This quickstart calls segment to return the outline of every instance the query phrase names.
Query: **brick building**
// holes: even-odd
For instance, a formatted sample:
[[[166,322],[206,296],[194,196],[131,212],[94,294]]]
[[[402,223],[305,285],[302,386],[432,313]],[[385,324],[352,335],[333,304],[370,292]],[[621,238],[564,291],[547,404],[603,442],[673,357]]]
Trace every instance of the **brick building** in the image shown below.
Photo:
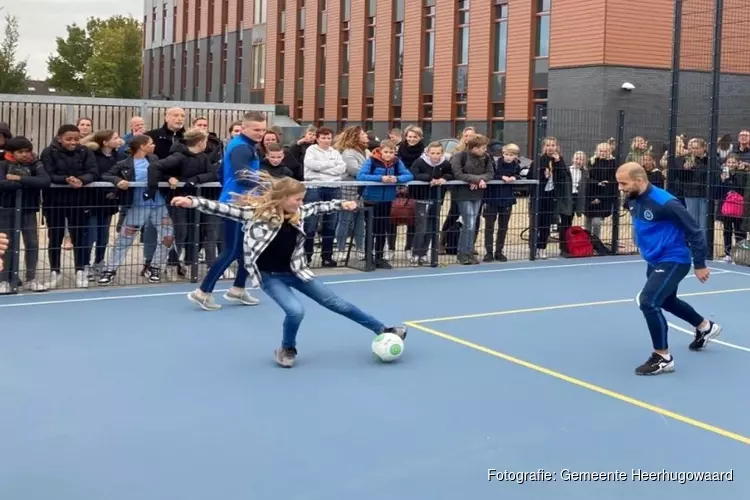
[[[262,103],[288,106],[290,116],[301,124],[324,124],[337,128],[346,123],[362,124],[383,136],[388,128],[417,122],[433,140],[454,136],[469,124],[495,138],[515,141],[527,147],[534,132],[533,121],[537,107],[553,115],[555,110],[592,110],[613,120],[617,109],[661,115],[668,112],[672,47],[673,0],[383,0],[147,0],[144,19],[144,96],[188,100]],[[710,19],[702,20],[708,26],[703,35],[683,42],[683,52],[692,56],[683,91],[706,103],[704,69],[710,67],[710,44],[704,40],[710,31]],[[689,4],[704,3],[710,11],[711,0],[688,0]],[[633,83],[635,91],[622,90],[623,82]],[[745,58],[730,58],[730,64],[745,64]]]

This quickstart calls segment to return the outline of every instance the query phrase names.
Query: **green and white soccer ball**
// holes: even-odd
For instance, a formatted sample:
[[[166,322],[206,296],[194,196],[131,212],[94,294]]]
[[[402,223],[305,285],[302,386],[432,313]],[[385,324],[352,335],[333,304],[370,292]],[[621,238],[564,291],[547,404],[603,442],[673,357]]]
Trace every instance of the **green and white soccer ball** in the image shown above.
[[[397,359],[403,354],[404,348],[404,342],[398,335],[391,333],[384,333],[376,336],[372,343],[372,350],[374,358],[380,361],[388,363]]]

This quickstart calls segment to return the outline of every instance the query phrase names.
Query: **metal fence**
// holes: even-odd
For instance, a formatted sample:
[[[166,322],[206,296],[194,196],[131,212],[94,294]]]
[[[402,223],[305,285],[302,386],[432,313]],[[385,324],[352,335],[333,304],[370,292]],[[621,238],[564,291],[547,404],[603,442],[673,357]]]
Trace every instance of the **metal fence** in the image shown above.
[[[276,108],[272,105],[256,105],[220,103],[90,98],[59,96],[16,95],[0,94],[0,122],[9,123],[13,135],[22,135],[30,139],[39,152],[51,142],[60,126],[67,123],[75,123],[81,118],[88,118],[92,120],[93,130],[111,129],[123,134],[129,131],[129,122],[132,117],[139,116],[145,120],[147,129],[158,128],[164,123],[166,110],[173,107],[180,107],[186,111],[186,124],[200,116],[207,118],[212,131],[222,138],[228,136],[231,123],[241,118],[243,114],[249,111],[259,111],[267,116],[269,126],[273,124]]]

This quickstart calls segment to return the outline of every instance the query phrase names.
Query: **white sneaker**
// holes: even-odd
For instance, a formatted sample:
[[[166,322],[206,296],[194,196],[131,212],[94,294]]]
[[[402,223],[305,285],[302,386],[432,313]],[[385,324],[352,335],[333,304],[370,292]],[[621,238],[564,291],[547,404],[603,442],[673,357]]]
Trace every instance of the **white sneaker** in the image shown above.
[[[722,260],[726,263],[732,263],[732,257],[730,255],[726,255]]]
[[[222,279],[230,280],[234,280],[236,277],[236,275],[234,271],[230,269],[228,269],[222,274]]]
[[[537,259],[541,260],[545,260],[548,258],[547,255],[546,249],[538,249],[537,254]]]
[[[35,279],[25,282],[24,288],[29,291],[36,292],[43,292],[47,291],[47,287],[42,283]]]
[[[232,290],[229,290],[223,295],[224,299],[230,302],[237,302],[247,306],[251,306],[259,304],[259,299],[252,296],[244,289],[240,294]]]
[[[8,294],[11,293],[11,289],[10,284],[9,282],[0,282],[0,295],[4,294]]]
[[[50,279],[46,284],[46,288],[49,289],[56,289],[58,286],[60,278],[58,272],[52,271],[50,274]]]
[[[77,288],[88,288],[89,284],[88,274],[84,271],[77,271],[76,274],[76,278],[75,282]]]

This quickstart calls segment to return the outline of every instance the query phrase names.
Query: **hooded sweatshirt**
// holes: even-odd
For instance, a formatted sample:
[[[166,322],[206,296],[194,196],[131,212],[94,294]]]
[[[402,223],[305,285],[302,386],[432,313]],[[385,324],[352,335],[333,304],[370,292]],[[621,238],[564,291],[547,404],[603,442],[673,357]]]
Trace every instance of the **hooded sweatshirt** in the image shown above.
[[[328,182],[335,183],[341,181],[346,171],[346,165],[342,157],[340,152],[332,147],[324,150],[316,144],[312,144],[306,151],[304,161],[304,180],[310,182]]]
[[[434,179],[443,179],[447,181],[451,181],[455,179],[450,162],[443,156],[438,163],[433,163],[428,153],[423,153],[419,158],[414,161],[410,169],[414,177],[415,181],[429,182]],[[418,200],[426,200],[435,198],[438,191],[428,186],[422,186],[416,185],[409,188],[410,198]]]

